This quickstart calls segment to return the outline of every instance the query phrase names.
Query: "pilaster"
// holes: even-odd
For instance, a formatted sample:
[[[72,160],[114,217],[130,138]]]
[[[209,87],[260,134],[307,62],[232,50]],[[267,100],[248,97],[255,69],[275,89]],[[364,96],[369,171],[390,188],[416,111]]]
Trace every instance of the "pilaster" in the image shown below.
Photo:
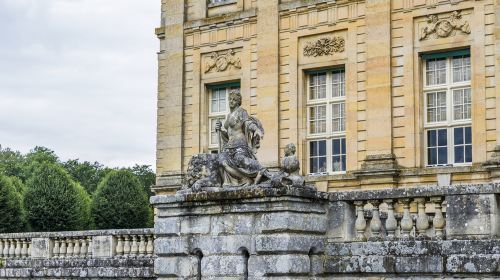
[[[184,74],[184,31],[183,24],[185,20],[184,5],[184,0],[170,0],[162,4],[168,8],[163,10],[163,26],[157,29],[157,34],[161,41],[161,49],[158,56],[159,72],[157,126],[157,188],[161,188],[163,185],[175,188],[181,185],[177,183],[182,172],[183,154],[182,148],[183,146],[183,96]],[[176,180],[168,180],[173,176]]]
[[[265,166],[274,167],[279,166],[279,35],[279,16],[278,12],[279,4],[279,0],[258,0],[257,31],[257,44],[258,50],[257,73],[257,98],[258,102],[257,111],[257,116],[262,122],[265,129],[265,139],[261,142],[261,146],[257,155],[259,159]]]

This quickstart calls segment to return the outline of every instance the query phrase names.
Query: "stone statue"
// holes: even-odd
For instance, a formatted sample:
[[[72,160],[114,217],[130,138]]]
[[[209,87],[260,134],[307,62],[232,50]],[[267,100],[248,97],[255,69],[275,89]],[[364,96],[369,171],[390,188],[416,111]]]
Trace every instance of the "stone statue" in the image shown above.
[[[219,160],[222,178],[225,186],[246,186],[254,184],[259,172],[263,171],[263,168],[257,159],[255,155],[260,145],[260,141],[264,135],[264,130],[259,120],[248,115],[247,111],[241,107],[241,95],[239,91],[234,90],[229,93],[229,101],[230,111],[224,124],[224,131],[222,128],[222,123],[217,121],[215,129],[219,134]]]
[[[282,162],[282,169],[278,171],[270,171],[262,166],[255,156],[264,136],[264,129],[258,119],[249,115],[246,110],[241,107],[241,95],[238,90],[230,91],[229,98],[230,111],[223,126],[219,120],[216,124],[215,129],[219,135],[219,154],[199,154],[192,157],[189,163],[180,193],[185,193],[205,191],[215,191],[230,188],[242,188],[257,185],[264,187],[279,187],[284,186],[301,187],[305,186],[304,178],[299,174],[300,164],[295,154],[296,150],[295,145],[289,143],[285,148],[285,156]]]

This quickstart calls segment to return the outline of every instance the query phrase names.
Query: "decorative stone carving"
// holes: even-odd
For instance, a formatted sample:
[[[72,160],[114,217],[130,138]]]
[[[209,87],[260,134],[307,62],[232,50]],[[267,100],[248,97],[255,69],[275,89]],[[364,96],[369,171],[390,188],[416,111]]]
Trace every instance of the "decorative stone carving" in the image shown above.
[[[345,38],[337,36],[335,37],[327,37],[321,38],[315,41],[308,42],[304,48],[303,52],[304,56],[311,57],[316,57],[330,55],[336,52],[339,53],[345,51]]]
[[[455,35],[457,30],[465,34],[470,34],[471,32],[470,26],[468,22],[462,18],[461,11],[454,11],[449,18],[445,18],[439,19],[438,15],[429,15],[427,20],[428,26],[422,28],[420,36],[420,40],[424,40],[429,38],[432,34],[436,38],[443,38]]]
[[[205,64],[205,73],[210,73],[214,68],[216,72],[222,72],[227,70],[231,66],[238,69],[241,69],[241,63],[240,58],[236,57],[236,52],[232,49],[220,52],[212,52],[209,59]]]
[[[260,141],[264,135],[264,129],[258,119],[248,115],[247,111],[241,107],[241,95],[239,91],[231,91],[229,95],[229,103],[231,111],[227,117],[223,128],[221,122],[217,122],[215,129],[219,134],[219,154],[200,154],[193,156],[189,163],[183,186],[179,193],[188,193],[204,191],[210,192],[226,188],[237,188],[248,187],[257,185],[267,187],[280,187],[284,186],[305,187],[305,181],[299,174],[300,164],[295,155],[295,147],[292,143],[285,147],[285,156],[282,163],[282,170],[276,171],[271,171],[263,167],[257,159],[255,155],[260,145]]]

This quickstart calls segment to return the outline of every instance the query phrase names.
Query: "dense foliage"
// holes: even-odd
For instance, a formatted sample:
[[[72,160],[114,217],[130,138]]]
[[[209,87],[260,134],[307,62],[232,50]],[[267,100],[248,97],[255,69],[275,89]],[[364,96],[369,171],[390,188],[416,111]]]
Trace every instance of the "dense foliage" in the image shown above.
[[[76,159],[61,161],[55,152],[45,147],[36,147],[29,152],[25,154],[0,146],[0,177],[2,177],[0,187],[0,222],[7,221],[17,227],[6,228],[0,223],[0,231],[22,231],[90,229],[94,229],[94,220],[90,214],[92,202],[97,189],[107,175],[111,173],[128,173],[126,182],[133,181],[134,186],[139,186],[139,193],[136,187],[130,187],[127,182],[122,190],[121,187],[112,188],[117,194],[107,193],[108,199],[113,199],[127,196],[144,205],[144,210],[135,203],[133,207],[141,208],[140,213],[147,212],[144,223],[117,223],[121,228],[130,227],[141,227],[151,224],[151,211],[147,197],[151,195],[149,187],[155,183],[155,175],[150,166],[144,165],[136,165],[132,167],[123,169],[106,167],[97,162],[80,161]],[[17,204],[21,211],[14,210],[6,211]],[[16,217],[14,223],[10,222],[11,217]],[[12,214],[5,217],[4,213]],[[110,220],[117,217],[109,217]],[[100,218],[107,218],[101,215]]]
[[[53,163],[45,162],[37,166],[27,183],[27,187],[24,199],[24,206],[27,212],[28,221],[34,231],[51,231],[82,230],[90,228],[89,198],[87,194],[81,186],[72,181],[68,173],[60,166]]]
[[[26,230],[26,223],[25,214],[22,205],[21,198],[21,194],[17,192],[13,184],[11,179],[4,175],[0,175],[0,233],[13,232],[18,232]]]
[[[92,205],[92,215],[97,229],[103,229],[140,228],[149,226],[151,218],[151,210],[148,204],[148,198],[141,185],[140,181],[135,177],[133,173],[128,170],[121,170],[117,171],[111,171],[103,180],[99,185],[93,198]]]

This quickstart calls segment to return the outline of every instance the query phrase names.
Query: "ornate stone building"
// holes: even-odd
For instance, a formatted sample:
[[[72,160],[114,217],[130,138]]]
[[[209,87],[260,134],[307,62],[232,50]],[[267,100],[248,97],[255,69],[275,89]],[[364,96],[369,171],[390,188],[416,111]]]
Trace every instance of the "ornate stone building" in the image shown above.
[[[157,193],[167,193],[178,188],[191,155],[218,151],[218,136],[214,128],[216,122],[228,113],[229,91],[241,91],[243,107],[262,121],[266,133],[257,156],[262,163],[271,168],[278,167],[286,144],[295,143],[301,163],[301,173],[322,192],[343,188],[370,188],[427,184],[474,183],[490,182],[496,180],[499,166],[495,151],[500,142],[500,111],[495,109],[500,100],[496,76],[500,74],[500,32],[495,32],[500,24],[500,9],[495,0],[336,0],[208,0],[162,0],[162,24],[156,31],[161,43],[159,60],[157,158]]]

